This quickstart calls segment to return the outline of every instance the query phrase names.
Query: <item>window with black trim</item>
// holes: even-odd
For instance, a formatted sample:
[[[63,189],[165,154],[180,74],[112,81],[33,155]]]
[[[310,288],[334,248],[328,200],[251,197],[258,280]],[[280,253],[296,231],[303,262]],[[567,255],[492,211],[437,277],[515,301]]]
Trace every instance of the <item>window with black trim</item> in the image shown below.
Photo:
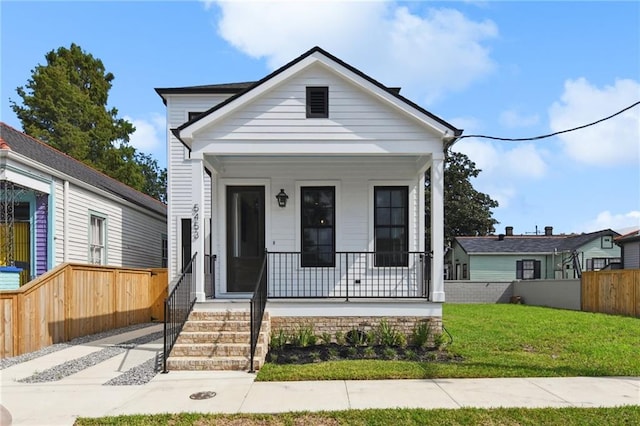
[[[541,261],[537,260],[524,259],[516,262],[516,279],[520,279],[524,280],[531,279],[541,279]]]
[[[613,248],[613,236],[611,235],[606,235],[601,237],[601,248],[605,249],[609,249]]]
[[[301,187],[301,198],[302,202],[301,209],[302,258],[301,267],[334,267],[335,261],[335,187]]]
[[[328,87],[306,87],[306,118],[328,118],[329,114],[328,95]]]
[[[586,259],[586,271],[597,271],[605,268],[613,263],[621,263],[621,258],[596,258]]]
[[[376,254],[375,259],[375,266],[381,267],[394,266],[408,266],[408,186],[379,186],[374,188],[374,241]]]

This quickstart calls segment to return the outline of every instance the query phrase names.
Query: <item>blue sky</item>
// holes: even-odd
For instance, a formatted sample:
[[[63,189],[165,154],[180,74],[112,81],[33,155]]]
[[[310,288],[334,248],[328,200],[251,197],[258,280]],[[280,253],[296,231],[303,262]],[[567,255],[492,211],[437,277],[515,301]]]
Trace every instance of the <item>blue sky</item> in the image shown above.
[[[46,52],[75,43],[102,61],[115,78],[108,103],[138,127],[131,143],[165,165],[165,107],[153,88],[257,80],[317,44],[388,86],[401,86],[403,95],[469,133],[515,138],[541,135],[586,124],[616,112],[640,100],[640,2],[471,2],[368,2],[346,1],[248,2],[184,1],[40,2],[3,0],[0,4],[1,36],[1,69],[0,88],[1,120],[21,130],[21,125],[10,108],[9,99],[20,102],[14,88],[25,85],[36,65],[43,64]],[[498,233],[512,225],[516,234],[532,233],[552,225],[555,233],[588,232],[606,228],[621,229],[640,226],[640,105],[600,125],[546,139],[529,142],[501,142],[472,138],[462,139],[453,147],[469,156],[482,171],[472,184],[501,203],[494,211]]]

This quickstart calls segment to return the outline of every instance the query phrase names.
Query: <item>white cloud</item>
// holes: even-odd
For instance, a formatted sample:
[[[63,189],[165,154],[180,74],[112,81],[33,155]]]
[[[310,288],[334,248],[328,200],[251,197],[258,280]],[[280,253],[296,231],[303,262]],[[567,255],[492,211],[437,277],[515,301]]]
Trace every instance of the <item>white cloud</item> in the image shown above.
[[[506,110],[501,113],[499,120],[502,125],[509,128],[526,127],[532,126],[539,123],[539,117],[537,114],[527,115],[522,115],[519,111],[515,110]]]
[[[583,163],[602,166],[624,164],[632,164],[640,162],[640,107],[635,107],[611,119],[587,128],[562,134],[558,136],[563,143],[567,154],[574,159]],[[631,79],[616,80],[614,85],[599,88],[591,84],[583,77],[576,80],[567,80],[560,101],[554,103],[549,110],[551,130],[555,132],[587,124],[610,115],[640,100],[640,83]]]
[[[298,1],[294,2],[216,2],[220,9],[218,31],[222,38],[241,51],[255,58],[265,58],[272,69],[282,65],[314,46],[319,46],[361,69],[388,86],[400,86],[415,99],[433,100],[447,92],[463,90],[475,81],[492,72],[495,66],[485,42],[498,36],[497,26],[491,21],[472,21],[454,8],[431,8],[422,16],[412,13],[408,8],[385,2],[324,1]],[[205,8],[210,8],[212,2],[205,2]]]
[[[515,178],[536,179],[544,177],[548,170],[544,157],[548,154],[543,150],[538,149],[534,144],[523,144],[503,146],[476,139],[471,138],[461,140],[453,148],[467,155],[471,160],[475,162],[477,167],[484,171],[479,175],[494,180],[511,179]]]
[[[619,213],[613,214],[608,210],[599,213],[595,219],[587,223],[584,229],[587,232],[592,232],[605,229],[621,230],[631,228],[635,229],[640,228],[640,211],[632,211],[625,213]]]
[[[159,150],[160,149],[164,149],[166,136],[165,134],[166,128],[166,120],[164,115],[153,113],[149,119],[134,119],[130,117],[123,117],[128,121],[132,123],[136,129],[134,133],[130,135],[130,143],[138,150],[148,154]]]

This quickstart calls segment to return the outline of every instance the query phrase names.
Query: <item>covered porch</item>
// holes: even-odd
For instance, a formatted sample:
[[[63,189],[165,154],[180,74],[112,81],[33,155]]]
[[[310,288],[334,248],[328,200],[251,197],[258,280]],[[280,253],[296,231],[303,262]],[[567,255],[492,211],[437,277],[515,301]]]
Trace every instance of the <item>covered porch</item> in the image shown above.
[[[347,301],[361,299],[395,300],[414,299],[437,303],[444,301],[443,280],[443,238],[441,232],[432,232],[431,250],[425,240],[425,228],[443,229],[443,152],[420,155],[378,153],[374,155],[276,155],[249,156],[196,153],[192,153],[192,196],[191,239],[188,254],[195,253],[192,273],[197,301],[250,298],[263,280],[268,300],[318,299]],[[425,200],[425,172],[430,173],[432,200]],[[425,223],[425,202],[431,205],[430,224]]]

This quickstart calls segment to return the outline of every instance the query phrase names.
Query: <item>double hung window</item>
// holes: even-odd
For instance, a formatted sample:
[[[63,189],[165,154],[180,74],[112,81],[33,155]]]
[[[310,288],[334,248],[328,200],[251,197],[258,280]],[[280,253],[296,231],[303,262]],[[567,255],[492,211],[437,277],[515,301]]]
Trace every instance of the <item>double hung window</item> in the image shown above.
[[[93,264],[102,265],[106,264],[106,217],[92,213],[90,215],[89,238],[89,263]]]

